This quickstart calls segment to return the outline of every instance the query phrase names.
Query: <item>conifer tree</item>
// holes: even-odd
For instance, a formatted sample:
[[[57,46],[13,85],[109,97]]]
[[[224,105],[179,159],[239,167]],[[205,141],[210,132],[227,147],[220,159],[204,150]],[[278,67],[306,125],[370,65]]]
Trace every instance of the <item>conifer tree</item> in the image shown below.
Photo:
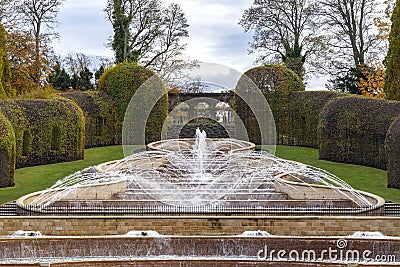
[[[387,64],[386,77],[385,81],[384,90],[386,94],[386,99],[393,100],[400,100],[400,0],[397,0],[392,16],[392,22],[391,31],[389,37],[389,49],[386,60]]]
[[[6,32],[3,26],[3,25],[0,24],[0,99],[3,99],[9,97],[14,97],[16,94],[15,90],[12,89],[11,84],[11,75],[10,64],[7,53],[7,45]]]

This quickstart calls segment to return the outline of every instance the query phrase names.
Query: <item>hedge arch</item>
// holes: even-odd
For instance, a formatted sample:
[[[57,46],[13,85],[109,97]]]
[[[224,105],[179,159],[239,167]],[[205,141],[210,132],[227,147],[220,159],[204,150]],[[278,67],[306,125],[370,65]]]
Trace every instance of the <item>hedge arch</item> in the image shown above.
[[[385,144],[386,134],[391,124],[400,114],[400,102],[380,100],[362,97],[349,97],[337,98],[331,101],[326,105],[321,113],[319,127],[319,155],[321,159],[332,161],[375,167],[382,169],[386,169],[386,161]]]
[[[75,102],[83,111],[85,118],[85,148],[114,145],[117,144],[116,138],[117,134],[117,121],[116,106],[112,98],[104,92],[87,91],[85,92],[73,92],[63,93],[62,96]]]
[[[294,72],[282,65],[267,65],[265,66],[255,67],[245,72],[244,75],[251,79],[261,91],[267,100],[274,116],[276,128],[277,144],[288,144],[289,124],[288,101],[290,94],[296,91],[304,91],[305,87],[300,77]],[[259,138],[257,131],[257,123],[252,117],[251,113],[246,106],[246,104],[235,96],[235,103],[234,108],[240,117],[244,122],[251,138],[250,139],[257,142]]]
[[[11,124],[4,115],[0,111],[0,188],[9,187],[14,186],[14,174],[16,157],[15,152],[16,147],[15,146],[15,136],[14,131]]]
[[[107,70],[101,77],[99,81],[99,90],[105,92],[112,97],[116,104],[118,124],[117,127],[117,141],[120,143],[122,139],[122,127],[126,110],[130,102],[132,97],[143,84],[151,77],[155,77],[155,73],[150,70],[138,65],[134,63],[121,63]],[[168,94],[164,84],[160,81],[165,92],[164,96],[156,103],[146,123],[146,134],[145,132],[146,143],[160,140],[161,136],[162,126],[168,114]]]
[[[335,98],[344,96],[346,94],[329,91],[305,91],[303,92],[294,92],[290,94],[288,98],[289,128],[289,133],[286,145],[304,146],[305,147],[318,148],[318,136],[317,131],[319,119],[319,115],[326,103]]]
[[[400,115],[391,125],[389,129],[387,134],[385,143],[386,143],[387,164],[387,168],[388,186],[390,188],[395,188],[400,189]]]
[[[82,159],[84,154],[84,131],[85,127],[83,114],[79,107],[70,100],[62,99],[48,99],[44,100],[22,100],[16,101],[0,102],[0,109],[11,123],[15,129],[16,143],[16,167],[19,168],[30,166],[41,165]]]

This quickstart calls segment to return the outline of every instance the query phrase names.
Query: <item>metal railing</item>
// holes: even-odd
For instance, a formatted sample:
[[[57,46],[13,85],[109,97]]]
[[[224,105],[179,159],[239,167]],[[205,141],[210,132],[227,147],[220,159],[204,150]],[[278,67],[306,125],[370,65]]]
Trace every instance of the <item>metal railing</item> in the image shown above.
[[[385,216],[400,217],[400,204],[394,203],[387,203],[382,207],[342,207],[338,206],[334,207],[308,206],[276,207],[254,206],[216,206],[211,205],[205,206],[190,206],[186,207],[163,204],[149,205],[101,205],[83,206],[71,205],[51,206],[43,208],[40,212],[35,208],[27,206],[23,208],[19,207],[13,202],[0,206],[0,216],[58,216],[56,215],[65,216]]]
[[[377,208],[349,207],[298,207],[294,206],[289,208],[273,207],[241,206],[204,206],[182,207],[166,205],[151,205],[129,206],[103,206],[97,205],[90,207],[62,206],[53,206],[44,208],[39,212],[32,208],[26,206],[24,209],[18,208],[17,215],[75,215],[126,216],[204,216],[400,216],[400,208],[392,209],[388,213],[384,207]]]

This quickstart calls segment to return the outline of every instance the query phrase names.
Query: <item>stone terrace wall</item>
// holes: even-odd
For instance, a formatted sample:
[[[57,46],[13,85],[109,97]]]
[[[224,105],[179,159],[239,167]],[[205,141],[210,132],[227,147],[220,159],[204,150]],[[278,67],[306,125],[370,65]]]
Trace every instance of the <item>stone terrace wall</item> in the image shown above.
[[[320,217],[316,216],[302,217],[266,217],[261,216],[257,217],[235,216],[224,217],[220,216],[188,216],[166,217],[161,216],[123,217],[52,217],[0,217],[0,235],[8,235],[18,230],[40,231],[42,234],[58,236],[67,235],[72,236],[121,235],[133,230],[143,231],[148,230],[153,230],[165,235],[235,235],[247,231],[259,230],[266,231],[274,235],[317,236],[350,235],[357,231],[378,231],[386,235],[395,236],[400,236],[400,218],[382,217]]]

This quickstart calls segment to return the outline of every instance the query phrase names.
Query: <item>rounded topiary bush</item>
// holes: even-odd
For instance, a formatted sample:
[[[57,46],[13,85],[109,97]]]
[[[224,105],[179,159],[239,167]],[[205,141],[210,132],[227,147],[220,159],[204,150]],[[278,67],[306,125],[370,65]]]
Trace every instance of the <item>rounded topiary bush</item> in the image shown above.
[[[145,135],[146,143],[160,140],[161,136],[162,126],[168,114],[168,97],[166,87],[158,77],[152,71],[134,63],[121,63],[107,70],[101,77],[99,81],[99,90],[105,92],[112,97],[116,104],[118,123],[119,121],[117,139],[120,143],[122,139],[121,133],[125,115],[128,106],[133,96],[137,93],[139,88],[143,85],[146,92],[141,92],[139,99],[134,104],[138,106],[134,107],[138,113],[133,119],[145,119]],[[152,104],[153,96],[159,94],[162,90],[162,96],[153,107],[149,117],[143,118],[139,118],[144,114],[139,114],[141,110],[145,110]],[[152,77],[152,82],[146,84],[146,83]],[[138,105],[144,105],[141,107]]]
[[[254,84],[262,93],[267,100],[274,116],[277,133],[277,140],[278,144],[284,144],[288,143],[289,122],[288,121],[288,98],[290,94],[296,91],[304,91],[305,87],[300,77],[296,73],[282,65],[272,65],[261,66],[253,68],[245,72],[243,76],[239,81],[238,86],[242,87],[246,86],[246,82],[243,80],[250,79]],[[248,105],[235,94],[235,103],[234,108],[240,117],[244,122],[250,137],[250,139],[258,143],[259,136],[257,124],[256,120],[252,118],[252,113],[247,106]]]
[[[375,167],[382,169],[386,169],[386,162],[385,143],[386,135],[390,126],[400,113],[400,102],[380,100],[363,97],[348,97],[335,98],[329,102],[320,113],[320,122],[318,127],[319,145],[319,155],[321,159],[332,161]]]
[[[278,92],[280,97],[287,96],[292,92],[297,91],[305,91],[305,86],[301,79],[296,73],[284,66],[280,65],[271,64],[269,65],[261,66],[253,68],[243,73],[252,80],[263,93],[267,98],[269,102],[270,97],[276,97]]]
[[[16,160],[15,151],[15,137],[13,129],[11,124],[1,112],[0,115],[0,188],[14,186],[14,180],[15,158]]]
[[[387,166],[388,188],[395,188],[400,189],[400,141],[399,143],[400,137],[400,115],[391,125],[387,133],[385,143],[387,159]]]

